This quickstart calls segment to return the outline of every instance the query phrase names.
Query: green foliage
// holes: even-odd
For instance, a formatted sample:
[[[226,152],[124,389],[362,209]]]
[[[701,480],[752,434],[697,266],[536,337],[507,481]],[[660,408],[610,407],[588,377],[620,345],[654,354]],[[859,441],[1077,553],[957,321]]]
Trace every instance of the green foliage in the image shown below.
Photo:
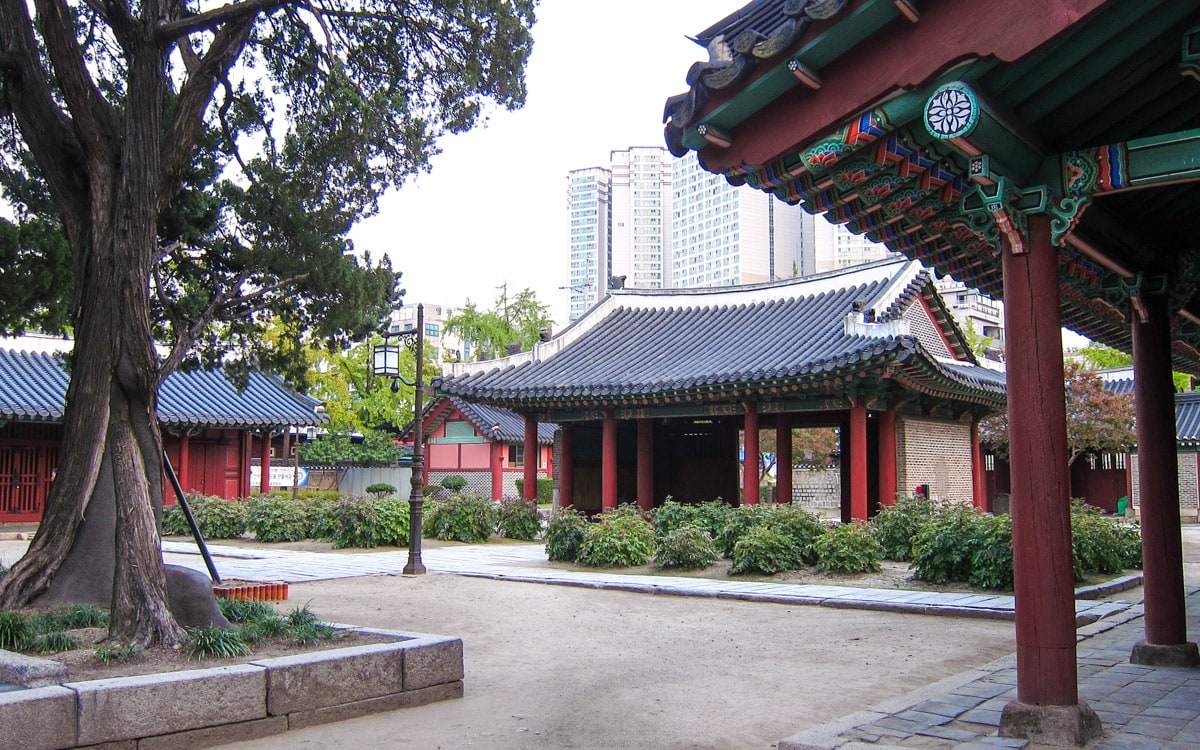
[[[1139,526],[1135,524],[1123,523],[1117,523],[1116,530],[1121,542],[1121,564],[1123,569],[1141,569],[1143,564],[1142,555],[1142,540]]]
[[[502,500],[497,509],[497,528],[500,535],[506,538],[529,541],[535,539],[541,530],[541,518],[537,508],[537,504],[523,500],[513,498]]]
[[[876,538],[866,526],[855,523],[846,523],[831,527],[815,539],[812,546],[816,557],[816,567],[820,572],[843,573],[857,573],[874,572],[879,571],[882,549]]]
[[[246,526],[259,542],[279,542],[298,541],[306,538],[313,523],[309,505],[300,499],[292,500],[290,496],[268,494],[254,497],[247,503]]]
[[[795,504],[781,504],[767,507],[764,518],[768,527],[789,537],[796,546],[805,564],[814,564],[817,560],[816,544],[828,531],[829,527],[816,515]]]
[[[718,498],[717,500],[704,502],[696,506],[694,522],[707,532],[716,541],[721,532],[736,514],[736,509]]]
[[[649,562],[655,552],[655,538],[653,529],[636,508],[618,508],[603,515],[598,523],[590,524],[581,543],[577,562],[594,567],[624,567],[644,565]]]
[[[496,528],[497,516],[497,509],[491,500],[472,493],[464,493],[453,496],[443,503],[437,504],[436,511],[430,514],[427,525],[428,533],[437,539],[473,543],[486,542]]]
[[[459,475],[449,475],[441,479],[440,486],[448,490],[453,493],[457,493],[467,487],[468,481],[463,477]]]
[[[80,648],[81,644],[78,639],[62,631],[54,631],[43,633],[36,636],[29,649],[42,654],[68,651]]]
[[[970,580],[977,537],[979,516],[973,507],[963,504],[956,504],[939,509],[919,531],[913,543],[912,565],[914,578],[934,583],[965,582]]]
[[[376,537],[379,545],[396,546],[408,546],[410,535],[410,505],[408,501],[393,497],[376,500],[375,505],[377,521]]]
[[[318,435],[313,441],[300,444],[300,463],[305,466],[330,466],[347,463],[364,466],[389,466],[398,462],[401,457],[400,451],[390,434],[380,431],[370,430],[365,432],[361,441],[355,441],[349,435],[329,433]]]
[[[711,537],[705,530],[694,524],[685,524],[676,527],[664,535],[658,536],[655,557],[655,563],[661,568],[675,568],[687,570],[703,569],[712,564],[719,556],[715,543]]]
[[[477,361],[505,356],[508,344],[519,344],[522,350],[527,350],[539,341],[541,330],[552,328],[553,322],[549,315],[549,307],[538,300],[534,291],[527,288],[510,298],[504,283],[491,311],[482,311],[473,303],[469,301],[444,323],[446,332],[458,335],[463,341],[471,344],[473,356]]]
[[[389,495],[393,495],[398,491],[395,487],[386,483],[374,483],[365,488],[366,493],[374,497],[379,498]]]
[[[213,627],[186,628],[187,636],[186,648],[189,662],[193,657],[200,661],[207,658],[231,658],[250,654],[250,649],[243,639],[240,631]]]
[[[975,522],[975,548],[972,555],[972,568],[969,578],[969,584],[980,588],[1003,590],[1013,590],[1014,583],[1012,537],[1012,523],[1010,514],[1003,514],[998,516],[980,516]]]
[[[334,548],[339,549],[351,547],[360,548],[372,548],[378,546],[377,531],[378,518],[374,504],[370,499],[358,497],[346,497],[325,510],[327,521],[322,526],[330,531],[329,541],[333,543]]]
[[[750,530],[766,525],[773,506],[766,504],[755,504],[753,505],[742,505],[736,508],[733,513],[728,516],[724,525],[719,531],[715,538],[718,548],[725,557],[732,558],[734,549],[738,541]]]
[[[651,522],[657,536],[661,539],[677,529],[686,525],[697,525],[698,505],[682,504],[668,497],[663,504],[654,510],[651,518]]]
[[[1099,509],[1076,500],[1071,506],[1071,531],[1076,580],[1080,580],[1089,575],[1097,573],[1112,574],[1121,572],[1128,556],[1126,540],[1120,524],[1102,516]]]
[[[793,540],[785,534],[770,528],[764,524],[749,526],[740,534],[731,554],[732,563],[729,571],[731,575],[746,573],[759,573],[769,575],[788,570],[798,570],[804,565],[801,551]]]
[[[869,525],[881,546],[884,559],[896,561],[907,561],[911,559],[913,542],[920,528],[932,518],[936,512],[934,504],[926,498],[916,496],[898,498],[893,506],[884,506],[877,515],[869,521]]]
[[[232,623],[243,624],[270,617],[278,617],[278,613],[266,602],[256,600],[219,597],[216,601],[223,616]]]
[[[286,617],[290,630],[291,637],[294,642],[302,644],[312,644],[337,638],[339,634],[337,630],[331,626],[322,622],[306,607],[293,609]]]
[[[93,605],[75,604],[54,609],[37,615],[32,620],[31,625],[38,633],[47,633],[60,630],[94,627],[107,627],[109,623],[109,612]]]
[[[586,515],[571,507],[557,509],[548,521],[546,532],[546,550],[549,561],[566,562],[574,562],[578,557],[581,546],[589,525]]]
[[[0,611],[0,649],[11,651],[22,651],[26,650],[36,634],[25,617],[16,612],[6,611]]]
[[[246,503],[238,500],[228,500],[215,496],[206,496],[190,492],[186,498],[200,534],[206,539],[234,539],[242,536],[246,530]],[[192,532],[187,524],[182,505],[178,502],[164,508],[163,517],[163,533],[190,536]]]
[[[539,504],[548,504],[553,502],[553,479],[546,477],[537,477],[536,499]],[[514,480],[516,485],[517,495],[522,498],[524,497],[524,480],[521,476]]]
[[[115,662],[124,663],[140,660],[144,657],[144,650],[139,644],[129,643],[121,645],[96,647],[95,655],[96,659],[107,665]]]

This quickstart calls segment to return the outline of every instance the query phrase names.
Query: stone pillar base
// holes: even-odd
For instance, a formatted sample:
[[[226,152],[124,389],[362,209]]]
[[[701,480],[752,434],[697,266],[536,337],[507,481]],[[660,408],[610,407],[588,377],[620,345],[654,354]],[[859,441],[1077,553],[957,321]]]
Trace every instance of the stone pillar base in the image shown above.
[[[1195,667],[1200,666],[1200,653],[1195,642],[1187,642],[1179,644],[1151,644],[1145,641],[1141,641],[1134,645],[1130,660],[1132,664],[1160,667]]]
[[[1099,718],[1086,702],[1064,706],[1042,706],[1012,701],[1003,708],[998,734],[1002,737],[1028,739],[1035,743],[1056,746],[1082,746],[1102,735],[1102,726]]]

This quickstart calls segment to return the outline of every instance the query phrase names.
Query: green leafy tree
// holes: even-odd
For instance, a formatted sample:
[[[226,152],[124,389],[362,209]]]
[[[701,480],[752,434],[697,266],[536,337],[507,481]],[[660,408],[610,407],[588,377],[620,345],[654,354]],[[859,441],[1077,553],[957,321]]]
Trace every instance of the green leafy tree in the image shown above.
[[[507,347],[511,344],[518,344],[521,350],[528,350],[539,340],[542,331],[551,328],[554,322],[549,315],[549,307],[538,300],[534,291],[526,288],[510,299],[506,284],[500,287],[501,292],[492,310],[482,311],[473,303],[468,301],[456,314],[448,319],[445,324],[446,330],[457,335],[471,345],[473,360],[478,361],[498,358],[507,355]]]
[[[1090,366],[1100,369],[1127,367],[1133,364],[1132,355],[1126,353],[1098,342],[1091,342],[1078,352]],[[1191,374],[1173,371],[1172,376],[1175,392],[1182,392],[1191,391],[1193,387]]]
[[[1080,362],[1067,362],[1065,366],[1067,434],[1070,464],[1087,452],[1125,452],[1136,442],[1134,405],[1131,395],[1114,393],[1105,389],[1101,378],[1094,371],[1087,369]],[[1008,417],[1006,409],[985,419],[980,424],[980,437],[982,442],[993,447],[997,454],[1006,457],[1008,452]]]
[[[68,325],[76,336],[63,430],[63,453],[36,540],[0,582],[0,608],[27,605],[48,589],[71,552],[85,508],[114,508],[114,542],[105,559],[113,565],[110,635],[122,643],[176,643],[185,635],[168,610],[155,513],[161,507],[162,443],[155,416],[158,386],[176,367],[244,362],[276,368],[299,380],[293,355],[314,339],[340,349],[372,328],[395,300],[397,277],[388,266],[355,254],[346,236],[356,221],[375,212],[380,194],[428,167],[441,134],[471,129],[490,102],[513,109],[524,103],[524,65],[530,51],[534,0],[461,0],[451,3],[386,0],[158,0],[90,2],[35,0],[0,3],[0,80],[5,108],[0,186],[15,209],[19,274],[69,274],[71,283],[44,289],[41,298],[2,296],[5,326]],[[274,320],[292,334],[269,346],[262,328]],[[66,252],[38,235],[57,227]]]

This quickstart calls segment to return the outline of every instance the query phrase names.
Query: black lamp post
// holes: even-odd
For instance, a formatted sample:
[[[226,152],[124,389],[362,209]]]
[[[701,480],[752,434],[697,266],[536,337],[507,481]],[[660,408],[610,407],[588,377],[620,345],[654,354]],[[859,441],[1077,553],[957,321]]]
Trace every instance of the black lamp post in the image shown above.
[[[426,570],[421,557],[423,500],[422,488],[423,472],[423,444],[422,425],[423,403],[423,354],[424,347],[423,304],[417,304],[416,328],[394,331],[389,326],[385,331],[385,343],[376,347],[373,353],[373,372],[376,376],[391,377],[393,393],[399,390],[398,380],[414,388],[414,431],[411,470],[409,559],[403,570],[404,574],[424,574]],[[388,338],[393,335],[415,345],[416,372],[414,382],[409,382],[399,373],[399,346],[387,343]]]

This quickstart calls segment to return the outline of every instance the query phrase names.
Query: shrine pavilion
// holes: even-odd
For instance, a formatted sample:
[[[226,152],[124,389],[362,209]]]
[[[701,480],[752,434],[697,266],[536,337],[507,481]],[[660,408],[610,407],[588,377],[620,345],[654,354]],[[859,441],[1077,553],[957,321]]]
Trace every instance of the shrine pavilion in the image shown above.
[[[1188,0],[756,0],[693,36],[709,57],[679,74],[687,90],[666,101],[666,141],[676,156],[695,152],[706,170],[803,206],[1005,302],[1017,639],[1018,697],[1003,710],[1001,734],[1054,744],[1082,744],[1101,733],[1100,721],[1078,692],[1061,326],[1134,355],[1140,504],[1144,553],[1145,639],[1132,650],[1134,663],[1197,665],[1197,648],[1186,632],[1171,368],[1200,374],[1200,254],[1195,233],[1200,205],[1200,5]]]
[[[561,427],[561,458],[557,464],[559,503],[590,512],[608,511],[624,499],[649,510],[670,497],[682,502],[758,503],[760,491],[758,467],[739,472],[739,452],[758,457],[760,430],[775,430],[779,466],[792,466],[791,430],[804,427],[838,427],[841,435],[841,518],[864,520],[878,507],[922,484],[937,499],[983,504],[984,486],[976,422],[1005,404],[1003,374],[979,365],[937,292],[932,276],[919,263],[899,258],[798,279],[738,287],[676,290],[617,289],[564,332],[527,352],[494,361],[450,365],[440,389],[470,402],[503,407],[525,416],[526,455],[534,455],[538,424],[553,422]],[[790,471],[778,472],[777,496],[787,501],[792,495]],[[534,481],[525,481],[527,500]]]

